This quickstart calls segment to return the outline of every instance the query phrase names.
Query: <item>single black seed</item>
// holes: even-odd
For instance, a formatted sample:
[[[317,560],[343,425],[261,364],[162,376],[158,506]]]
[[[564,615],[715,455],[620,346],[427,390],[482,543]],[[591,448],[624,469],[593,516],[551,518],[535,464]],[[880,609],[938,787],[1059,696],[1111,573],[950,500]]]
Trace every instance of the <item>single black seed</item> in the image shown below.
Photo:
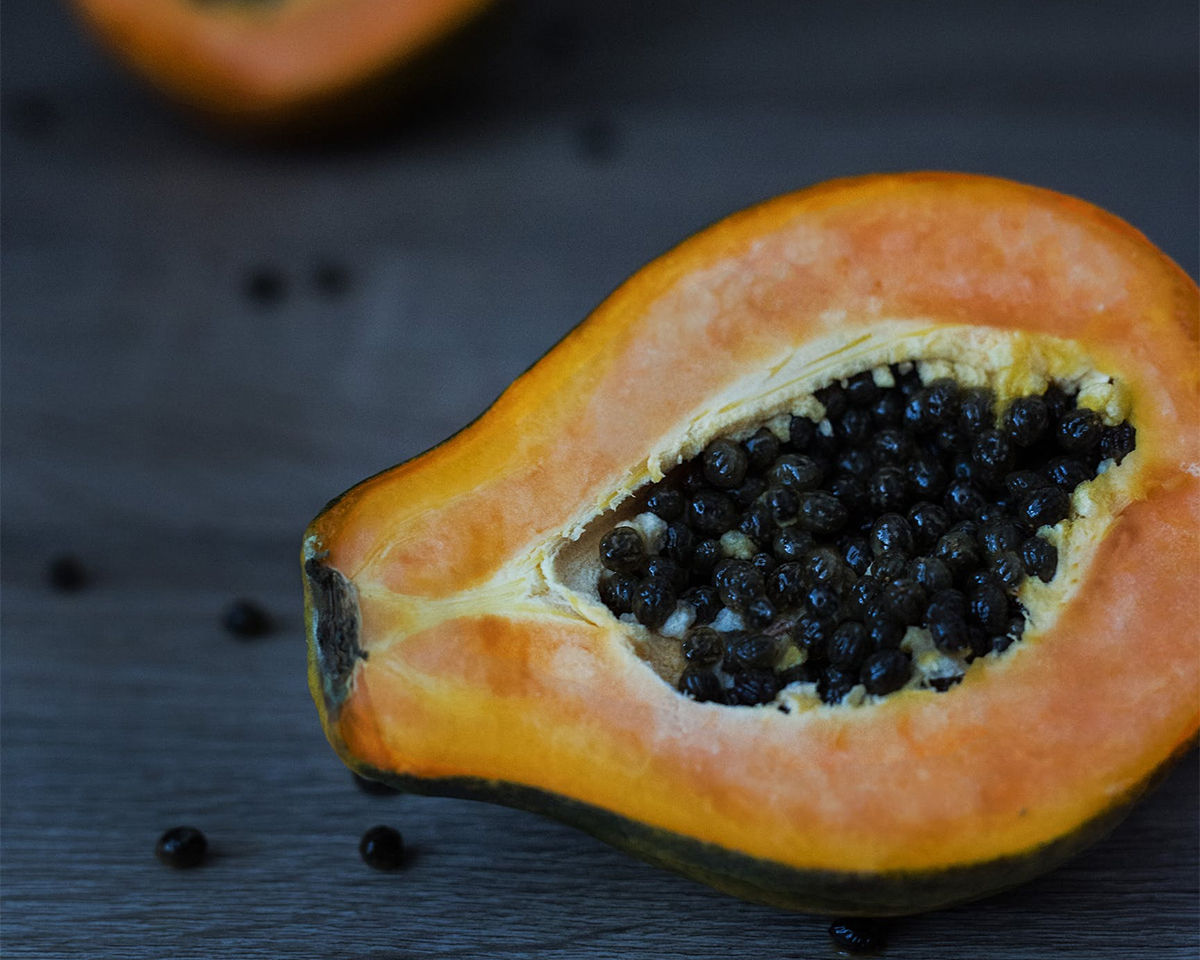
[[[828,484],[828,491],[842,503],[850,513],[861,513],[869,505],[865,486],[862,481],[850,474],[839,474]]]
[[[969,436],[973,437],[993,427],[995,421],[994,414],[995,395],[988,388],[971,388],[963,392],[959,415],[959,427]]]
[[[977,435],[971,447],[971,456],[975,463],[984,471],[992,476],[999,476],[1008,471],[1012,466],[1014,455],[1011,445],[1005,435],[996,429],[986,429]]]
[[[979,543],[986,555],[990,556],[1017,549],[1024,538],[1021,531],[1015,522],[1006,519],[982,525],[979,534]]]
[[[631,612],[633,600],[638,584],[638,578],[633,574],[609,572],[606,576],[602,576],[599,582],[599,594],[602,601],[614,615],[618,616]]]
[[[979,466],[970,455],[965,454],[952,457],[949,468],[949,481],[961,481],[984,486],[994,480],[993,476]]]
[[[355,784],[361,792],[370,795],[380,796],[399,795],[401,791],[383,782],[365,777],[353,772],[352,773],[352,778]]]
[[[818,683],[818,693],[824,703],[831,704],[839,703],[857,682],[858,670],[852,671],[830,666],[823,670]]]
[[[956,652],[967,648],[969,644],[969,633],[965,618],[961,615],[951,611],[939,611],[937,615],[929,617],[928,626],[932,640],[939,649],[950,652]]]
[[[961,533],[973,539],[978,540],[981,529],[981,525],[979,521],[974,519],[963,519],[955,522],[949,532]]]
[[[991,652],[991,637],[985,629],[973,621],[968,621],[968,644],[969,652],[965,658],[968,663],[979,657],[985,656]]]
[[[979,510],[974,519],[979,525],[981,531],[985,528],[1010,519],[1004,507],[994,502],[987,502],[983,508]]]
[[[882,589],[881,581],[869,576],[862,576],[847,589],[844,610],[848,619],[863,619],[866,610],[871,603],[876,600]]]
[[[744,615],[747,623],[757,629],[765,628],[775,620],[777,612],[773,603],[765,596],[760,596],[755,598],[746,606]]]
[[[904,516],[896,513],[884,513],[877,518],[872,527],[869,541],[872,552],[876,556],[891,552],[907,556],[912,554],[914,547],[914,538],[911,526]]]
[[[799,523],[814,534],[827,536],[836,533],[845,525],[849,515],[845,506],[833,495],[825,491],[809,491],[799,497]]]
[[[720,702],[724,700],[724,693],[721,682],[711,668],[694,663],[688,665],[682,673],[678,685],[679,692],[693,700],[700,702],[716,701]]]
[[[840,603],[838,593],[828,585],[817,585],[810,589],[805,598],[806,605],[810,613],[816,618],[832,620],[836,619]]]
[[[901,370],[901,364],[894,364],[890,367],[893,377],[896,391],[906,399],[910,398],[922,389],[924,385],[921,380],[920,375],[915,363],[908,363],[908,370]]]
[[[827,658],[831,666],[856,673],[861,667],[866,658],[872,651],[872,644],[865,625],[857,621],[844,621],[835,628],[827,643]]]
[[[1042,395],[1042,399],[1046,406],[1049,420],[1056,421],[1075,406],[1074,397],[1064,391],[1057,384],[1050,384]]]
[[[1021,546],[1021,558],[1025,571],[1031,576],[1035,576],[1043,582],[1048,583],[1053,579],[1056,572],[1058,560],[1058,552],[1056,547],[1040,537],[1035,536],[1024,541]]]
[[[866,624],[870,649],[874,651],[898,648],[906,632],[904,626],[890,619],[874,619]]]
[[[792,416],[789,422],[789,442],[796,451],[806,451],[816,434],[816,425],[810,418],[799,416]]]
[[[661,579],[670,583],[677,592],[686,587],[688,582],[688,573],[679,563],[667,556],[653,556],[648,558],[643,568],[644,577]]]
[[[1060,457],[1049,460],[1045,468],[1047,478],[1055,485],[1069,493],[1077,486],[1094,478],[1095,472],[1091,470],[1080,460],[1070,457]]]
[[[880,696],[896,691],[907,683],[911,675],[911,660],[903,652],[893,649],[882,649],[868,656],[860,672],[860,679],[869,694]]]
[[[857,537],[846,540],[842,547],[842,554],[845,564],[858,575],[864,574],[872,561],[873,555],[866,539]]]
[[[968,519],[976,516],[988,504],[985,496],[970,482],[960,480],[950,484],[944,496],[944,504],[951,517],[957,519]]]
[[[816,391],[814,395],[825,409],[825,417],[831,421],[841,417],[846,410],[849,402],[844,389],[838,384],[834,383]]]
[[[869,406],[877,400],[881,393],[881,389],[875,382],[874,377],[871,371],[863,371],[848,378],[845,387],[845,393],[850,403],[859,406]]]
[[[970,574],[963,585],[964,589],[970,591],[979,586],[985,585],[999,587],[999,583],[989,569],[978,569]]]
[[[720,562],[715,568],[713,581],[724,605],[737,612],[744,612],[753,600],[763,594],[765,584],[761,575],[750,561],[735,559],[727,559]]]
[[[685,505],[685,499],[682,493],[674,488],[666,487],[660,487],[653,492],[647,500],[647,509],[665,521],[673,521],[682,517]]]
[[[719,536],[732,528],[737,516],[736,509],[733,503],[727,496],[712,490],[701,490],[696,492],[688,503],[687,514],[688,523],[698,532],[712,536]]]
[[[943,493],[949,479],[945,469],[935,456],[927,454],[918,454],[908,461],[905,468],[909,489],[912,496],[924,499],[940,497]]]
[[[694,574],[703,577],[711,570],[721,557],[722,553],[719,541],[712,539],[703,539],[698,542],[694,548],[691,560],[692,569]]]
[[[1047,486],[1048,482],[1044,475],[1036,471],[1025,469],[1008,473],[1003,480],[1003,487],[1009,496],[1019,501],[1030,494]]]
[[[1007,550],[993,555],[990,560],[990,570],[994,577],[1006,590],[1015,591],[1025,578],[1026,573],[1021,556],[1013,550]]]
[[[799,506],[797,495],[791,490],[786,487],[778,486],[771,486],[763,496],[762,503],[770,511],[770,516],[774,523],[780,525],[788,523],[797,517]]]
[[[933,434],[933,449],[944,454],[967,454],[971,450],[972,440],[969,434],[956,423],[949,423],[937,427]]]
[[[676,602],[676,593],[674,587],[668,580],[657,578],[648,578],[639,583],[633,598],[632,613],[638,622],[653,630],[662,626],[674,610]]]
[[[767,578],[776,568],[779,564],[778,560],[770,553],[762,552],[754,554],[751,558],[751,562],[755,568],[762,575],[765,584]]]
[[[949,567],[941,560],[935,557],[928,557],[922,556],[912,561],[907,572],[909,577],[925,589],[928,594],[951,588],[953,584],[953,575]]]
[[[697,457],[683,465],[679,470],[678,478],[683,492],[688,496],[708,489],[708,483],[704,475],[702,459]]]
[[[789,526],[779,531],[774,538],[772,548],[776,558],[783,562],[798,560],[807,554],[814,546],[813,537],[805,531],[795,526]]]
[[[907,625],[914,625],[919,623],[923,616],[926,604],[926,589],[914,579],[898,578],[888,582],[881,592],[881,602],[896,623]]]
[[[248,638],[266,636],[272,629],[271,617],[259,606],[249,599],[237,599],[227,606],[222,615],[222,625],[227,632],[239,637]]]
[[[826,584],[837,587],[842,583],[845,575],[845,567],[838,553],[829,547],[821,546],[812,549],[806,554],[801,562],[805,580],[809,587]]]
[[[274,305],[283,300],[287,291],[287,283],[282,273],[273,267],[262,266],[252,270],[246,277],[243,284],[243,292],[247,298],[261,305]]]
[[[780,607],[790,607],[798,605],[803,598],[805,590],[805,576],[801,563],[794,561],[781,563],[766,579],[766,595]]]
[[[203,862],[207,849],[206,837],[200,830],[189,826],[177,826],[166,831],[159,838],[155,847],[155,855],[163,863],[169,866],[182,869],[195,867]]]
[[[915,452],[911,437],[901,429],[895,428],[886,428],[877,432],[871,441],[871,453],[878,466],[902,466]]]
[[[791,631],[791,637],[798,648],[805,651],[811,660],[824,658],[828,641],[833,629],[833,623],[809,616],[798,619]]]
[[[760,501],[749,508],[742,516],[737,524],[738,531],[751,538],[757,546],[763,546],[770,542],[776,527],[770,508],[766,503]]]
[[[715,487],[722,489],[732,489],[741,485],[745,478],[749,466],[747,454],[740,444],[728,439],[718,439],[709,444],[703,454],[703,465],[705,478]]]
[[[681,565],[686,565],[690,563],[695,547],[697,539],[694,533],[685,523],[678,521],[671,521],[663,532],[659,546],[660,554]]]
[[[1082,454],[1089,453],[1100,441],[1103,425],[1099,416],[1095,411],[1085,408],[1076,408],[1065,413],[1059,421],[1055,434],[1059,447],[1069,453]]]
[[[616,572],[631,572],[639,569],[645,561],[645,546],[640,533],[634,528],[627,526],[617,526],[601,539],[599,546],[600,563],[606,568]]]
[[[822,480],[823,472],[816,460],[806,454],[792,453],[781,456],[770,469],[768,475],[771,482],[777,485],[789,488],[797,492],[807,491],[816,488]]]
[[[981,559],[980,552],[974,537],[967,530],[951,530],[939,540],[934,550],[934,556],[946,564],[957,579],[962,579],[979,566]]]
[[[696,624],[710,624],[719,613],[722,607],[718,592],[715,587],[708,585],[702,585],[693,588],[682,595],[681,599],[692,606],[696,613],[695,620]]]
[[[1099,446],[1101,459],[1112,459],[1115,463],[1120,464],[1124,458],[1135,449],[1136,439],[1136,431],[1127,421],[1114,426],[1105,427],[1101,435]]]
[[[953,422],[958,417],[960,392],[958,386],[954,381],[947,378],[941,378],[933,381],[915,394],[905,408],[905,422],[913,429],[923,432],[930,432],[945,424]]]
[[[862,444],[870,438],[873,428],[873,421],[869,411],[860,407],[850,406],[834,423],[835,436],[844,443],[853,444]]]
[[[87,569],[80,558],[73,554],[61,554],[51,558],[47,564],[45,573],[48,584],[56,590],[64,592],[75,592],[86,586],[89,578]]]
[[[900,425],[903,419],[904,401],[899,391],[888,390],[872,405],[871,412],[876,425],[882,427],[888,427]]]
[[[779,680],[773,672],[762,670],[745,670],[735,676],[730,697],[738,704],[749,706],[771,702],[779,692]]]
[[[760,472],[766,471],[777,459],[781,450],[781,442],[770,429],[763,427],[742,443],[751,469]]]
[[[730,491],[730,495],[736,503],[742,506],[748,506],[758,499],[767,489],[767,483],[762,477],[754,476],[748,476],[742,485]]]
[[[731,650],[732,658],[747,669],[772,669],[778,660],[780,649],[779,642],[774,638],[761,634],[746,634],[738,639]]]
[[[1007,624],[1008,614],[1008,600],[1000,586],[994,583],[985,583],[974,588],[971,593],[969,603],[971,617],[990,635],[1002,632]]]
[[[855,477],[864,479],[872,473],[875,467],[874,460],[871,453],[865,448],[860,446],[845,447],[834,459],[834,469],[839,473],[849,474]]]
[[[1005,410],[1001,422],[1002,428],[1007,436],[1019,447],[1031,447],[1043,436],[1049,421],[1049,415],[1045,401],[1039,396],[1034,395],[1014,399]]]
[[[1056,487],[1047,487],[1028,495],[1021,503],[1019,513],[1020,517],[1028,522],[1032,528],[1037,529],[1043,526],[1056,524],[1068,515],[1070,508],[1070,499],[1067,493]]]
[[[367,865],[377,870],[388,871],[399,869],[404,863],[405,849],[402,835],[392,827],[379,825],[367,830],[362,836],[359,843],[360,856]]]
[[[943,506],[929,502],[922,502],[914,505],[908,513],[907,518],[913,533],[914,546],[919,549],[926,550],[934,546],[943,535],[950,529],[952,522],[949,514]]]
[[[887,551],[876,556],[868,570],[869,575],[877,580],[882,584],[887,583],[903,576],[907,568],[908,558],[905,554],[895,551]]]
[[[870,504],[878,512],[900,512],[906,507],[908,499],[908,485],[905,471],[897,467],[882,467],[871,476],[867,483],[867,493]]]

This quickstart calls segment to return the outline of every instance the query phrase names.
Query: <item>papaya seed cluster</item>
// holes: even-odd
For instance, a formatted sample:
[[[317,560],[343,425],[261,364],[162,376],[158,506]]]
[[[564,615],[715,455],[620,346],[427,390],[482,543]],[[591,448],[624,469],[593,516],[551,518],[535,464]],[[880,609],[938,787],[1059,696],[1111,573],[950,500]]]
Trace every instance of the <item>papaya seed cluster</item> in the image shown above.
[[[772,702],[788,684],[810,684],[825,704],[861,701],[913,686],[946,691],[974,659],[1001,654],[1022,636],[1027,618],[1016,595],[1027,576],[1051,582],[1058,567],[1057,551],[1045,534],[1071,513],[1071,492],[1134,450],[1136,433],[1128,421],[1110,425],[1057,384],[999,406],[990,389],[963,387],[949,377],[923,381],[912,363],[858,373],[815,392],[825,416],[793,415],[784,427],[778,419],[741,438],[721,437],[663,479],[638,493],[643,512],[608,531],[600,541],[599,597],[612,613],[680,644],[686,665],[677,687],[692,699],[747,706]]]

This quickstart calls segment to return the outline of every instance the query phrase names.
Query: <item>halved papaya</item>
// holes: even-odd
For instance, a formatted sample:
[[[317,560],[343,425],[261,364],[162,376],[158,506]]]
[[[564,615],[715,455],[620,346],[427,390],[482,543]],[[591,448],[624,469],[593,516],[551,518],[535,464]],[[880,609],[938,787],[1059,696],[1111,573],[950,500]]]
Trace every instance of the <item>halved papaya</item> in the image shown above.
[[[355,771],[410,790],[495,801],[556,816],[642,857],[746,898],[802,911],[874,915],[908,914],[983,896],[1050,869],[1110,829],[1197,736],[1200,677],[1196,583],[1200,510],[1197,287],[1136,230],[1087,203],[1041,189],[981,176],[922,173],[836,181],[776,199],[720,222],[639,271],[472,424],[436,449],[367,480],[330,503],[306,531],[303,548],[311,689],[330,743]],[[949,511],[959,547],[925,558],[842,485],[792,483],[806,457],[828,475],[903,444],[907,427],[915,450],[946,451],[945,471],[966,476],[982,500],[944,493],[926,512]],[[967,644],[931,643],[934,604],[901,623],[904,640],[849,607],[871,578],[922,579],[940,556],[969,607],[960,614]],[[801,599],[776,591],[770,618],[738,595],[737,564],[781,570],[779,545],[700,500],[758,509],[769,495],[784,553],[803,540]],[[671,629],[653,591],[682,575],[666,558],[689,524],[726,565],[726,580],[707,588],[724,613],[699,615],[704,599],[676,602],[690,630]],[[1000,564],[957,567],[962,552],[983,558],[1010,527],[1054,562],[1006,581]],[[1023,444],[1003,469],[1049,457],[1012,489],[987,471],[1001,442]],[[880,683],[862,662],[864,630],[901,682]],[[1023,434],[1016,401],[1050,410],[1041,440]],[[839,641],[801,637],[800,623],[857,621]],[[1007,637],[994,637],[985,600],[1001,578]],[[959,391],[957,413],[932,432],[920,418],[946,414],[937,391]],[[641,601],[615,598],[617,571],[632,570]],[[693,684],[689,672],[711,661],[714,632],[726,665]],[[817,506],[791,511],[779,489],[791,484]],[[888,415],[843,413],[865,396]],[[756,499],[738,493],[756,469],[764,474]],[[962,668],[952,677],[921,665],[950,659]],[[765,640],[775,640],[774,668],[760,669]],[[851,558],[855,538],[868,543],[867,563]]]
[[[267,133],[319,132],[321,125],[345,125],[358,108],[383,98],[385,103],[435,70],[437,60],[444,57],[444,44],[493,4],[485,0],[257,0],[73,0],[84,20],[118,55],[174,99],[225,125]]]

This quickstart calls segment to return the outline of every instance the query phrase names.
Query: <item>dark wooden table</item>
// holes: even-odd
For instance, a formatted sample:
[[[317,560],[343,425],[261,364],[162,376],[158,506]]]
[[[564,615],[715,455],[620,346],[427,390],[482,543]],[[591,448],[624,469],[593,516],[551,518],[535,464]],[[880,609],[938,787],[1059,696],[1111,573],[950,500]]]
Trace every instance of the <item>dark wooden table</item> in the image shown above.
[[[740,903],[627,858],[567,828],[504,809],[451,800],[361,794],[325,744],[305,688],[298,566],[300,530],[326,499],[361,477],[420,451],[461,426],[639,264],[715,218],[759,199],[835,175],[932,166],[997,173],[1077,193],[1124,215],[1195,274],[1197,255],[1196,11],[1191,3],[811,4],[706,0],[681,8],[637,2],[523,3],[440,109],[383,136],[341,148],[265,151],[213,139],[178,117],[96,51],[56,3],[8,0],[3,19],[3,602],[2,931],[4,957],[300,957],[820,957],[832,955],[823,920]],[[1110,839],[1053,874],[1002,897],[896,924],[889,953],[907,957],[1197,957],[1197,765],[1194,753]],[[401,828],[416,852],[409,869],[391,876],[368,870],[355,850],[362,831],[377,822]],[[202,827],[214,854],[201,870],[173,873],[152,857],[158,833],[179,822]],[[259,599],[278,620],[270,638],[244,643],[221,631],[220,612],[238,594]],[[80,555],[94,576],[84,591],[57,593],[43,579],[47,559],[64,550]]]

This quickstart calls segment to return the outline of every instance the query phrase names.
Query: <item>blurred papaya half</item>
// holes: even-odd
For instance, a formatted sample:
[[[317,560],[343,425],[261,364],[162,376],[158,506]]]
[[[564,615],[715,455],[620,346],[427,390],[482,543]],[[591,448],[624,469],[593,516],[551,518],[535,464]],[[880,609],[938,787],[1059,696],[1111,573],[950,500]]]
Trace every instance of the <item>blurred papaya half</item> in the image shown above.
[[[483,13],[497,5],[488,0],[166,0],[72,0],[88,25],[124,60],[173,99],[226,126],[267,133],[316,132],[380,113],[415,89],[424,89],[461,55],[470,38],[478,35]]]

